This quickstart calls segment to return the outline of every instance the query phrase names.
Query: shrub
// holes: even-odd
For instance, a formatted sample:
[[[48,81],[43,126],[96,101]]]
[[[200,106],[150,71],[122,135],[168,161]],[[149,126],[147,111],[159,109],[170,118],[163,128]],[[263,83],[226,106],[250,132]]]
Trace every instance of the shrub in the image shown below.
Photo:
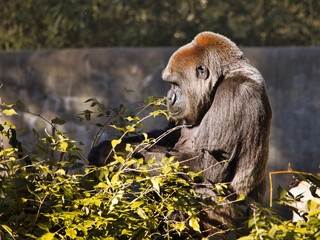
[[[141,132],[142,123],[146,118],[161,115],[168,117],[166,110],[160,109],[165,100],[151,97],[146,100],[143,109],[136,114],[122,105],[117,109],[109,110],[95,99],[88,100],[92,109],[83,111],[78,117],[82,121],[91,120],[94,114],[98,120],[108,119],[96,124],[100,129],[95,140],[98,141],[101,134],[109,125],[117,131],[118,137],[111,142],[115,161],[103,167],[83,167],[85,161],[80,147],[64,133],[58,130],[63,120],[56,118],[50,121],[39,115],[41,119],[47,122],[51,127],[51,131],[33,129],[34,142],[24,148],[17,136],[16,127],[11,123],[1,121],[0,127],[2,143],[0,150],[0,238],[8,239],[170,239],[175,236],[183,236],[188,239],[198,239],[196,233],[200,233],[199,212],[208,207],[220,207],[219,203],[205,202],[194,191],[190,180],[202,173],[189,172],[172,157],[163,159],[158,164],[152,159],[133,158],[132,154],[136,147],[151,147],[158,140],[149,138],[146,134]],[[225,233],[227,239],[273,239],[320,239],[320,224],[318,218],[319,210],[312,204],[307,222],[293,223],[278,216],[269,214],[270,210],[258,205],[244,228],[224,231],[216,229],[218,233]],[[127,144],[124,152],[116,152],[115,148],[125,136],[138,133],[145,135],[145,140],[138,146]],[[20,100],[11,105],[1,104],[2,114],[7,116],[16,115],[19,109],[31,115]],[[282,194],[278,201],[286,202],[295,201],[288,194]],[[157,108],[141,118],[142,111],[151,106]],[[186,216],[180,220],[172,216],[178,211]],[[223,194],[224,184],[217,184],[215,188]],[[207,239],[218,239],[217,234],[210,234]],[[150,176],[150,167],[157,172]],[[9,146],[5,148],[4,139],[8,140]]]
[[[36,152],[27,153],[17,138],[17,133],[14,125],[8,122],[1,123],[0,128],[3,137],[8,139],[10,147],[6,148],[2,144],[0,155],[1,159],[0,166],[0,206],[1,212],[0,217],[1,237],[16,239],[24,238],[45,239],[151,239],[168,237],[173,234],[179,234],[188,228],[199,231],[199,220],[197,214],[201,206],[197,196],[187,178],[178,177],[182,174],[192,178],[198,174],[192,173],[183,173],[183,169],[173,157],[165,158],[159,163],[153,163],[154,159],[136,159],[131,155],[135,147],[127,143],[125,152],[116,152],[115,148],[121,141],[124,136],[135,133],[136,129],[142,127],[141,122],[147,117],[161,115],[168,117],[166,111],[160,109],[163,99],[148,98],[146,104],[158,106],[158,109],[150,113],[142,119],[128,111],[122,106],[107,112],[105,107],[94,99],[90,99],[91,105],[99,110],[98,117],[106,116],[110,118],[111,112],[118,125],[110,125],[121,132],[121,136],[112,142],[115,161],[101,168],[88,167],[78,174],[72,173],[76,168],[79,173],[82,165],[81,150],[74,140],[69,139],[66,135],[58,130],[58,125],[65,124],[63,120],[56,118],[50,121],[41,116],[38,116],[51,125],[51,133],[45,129],[42,134],[33,128]],[[13,105],[2,104],[2,113],[8,116],[17,114],[16,109],[24,105],[19,101]],[[176,210],[180,210],[187,214],[187,218],[181,222],[169,218]],[[93,111],[87,110],[79,115],[80,119],[90,120]],[[147,147],[157,140],[148,138],[144,133],[145,139],[139,146]],[[154,176],[150,176],[150,166],[158,173]],[[103,129],[106,124],[97,124]],[[31,150],[34,146],[28,146]]]

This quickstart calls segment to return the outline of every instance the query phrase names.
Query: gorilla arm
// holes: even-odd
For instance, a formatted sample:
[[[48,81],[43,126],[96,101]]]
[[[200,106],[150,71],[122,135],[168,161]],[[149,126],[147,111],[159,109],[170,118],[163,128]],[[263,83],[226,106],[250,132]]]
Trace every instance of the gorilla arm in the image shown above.
[[[161,130],[155,130],[148,133],[148,138],[153,138],[155,139],[162,135],[166,135],[158,141],[155,146],[148,150],[144,151],[146,155],[145,157],[149,157],[151,152],[154,151],[156,155],[160,157],[160,149],[166,152],[173,147],[178,140],[180,136],[180,129],[178,129],[169,133],[169,131],[173,128],[175,123],[171,120],[168,125],[165,129]],[[110,163],[113,159],[111,152],[112,150],[111,141],[108,140],[101,142],[96,146],[91,149],[88,156],[89,165],[102,166]],[[124,152],[127,143],[135,145],[139,144],[144,140],[144,136],[139,135],[137,136],[123,138],[121,143],[116,147],[116,151]],[[140,153],[135,153],[138,154],[144,154]],[[164,133],[168,133],[167,135]]]
[[[208,170],[205,177],[213,182],[230,182],[232,190],[239,194],[243,194],[258,199],[258,194],[264,195],[265,191],[265,187],[261,186],[265,183],[266,166],[268,157],[268,149],[269,135],[271,120],[271,109],[263,82],[247,76],[248,72],[238,72],[230,76],[226,76],[217,88],[213,103],[200,126],[198,136],[199,142],[203,139],[209,139],[208,144],[195,143],[199,146],[208,146],[208,151],[205,155],[205,162],[215,163],[220,162],[220,164]],[[209,166],[203,166],[200,168],[205,168]],[[222,160],[228,160],[223,163]]]

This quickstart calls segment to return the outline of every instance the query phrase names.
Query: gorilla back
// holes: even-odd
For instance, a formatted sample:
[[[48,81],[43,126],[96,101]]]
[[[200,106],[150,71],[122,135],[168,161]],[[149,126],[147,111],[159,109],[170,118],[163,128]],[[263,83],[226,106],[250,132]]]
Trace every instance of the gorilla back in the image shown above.
[[[171,57],[162,75],[163,80],[171,84],[167,97],[167,105],[173,119],[177,120],[188,127],[182,128],[179,137],[174,140],[173,147],[165,147],[150,149],[141,154],[145,157],[151,157],[155,155],[160,161],[163,156],[172,155],[189,166],[189,170],[196,172],[203,171],[203,176],[197,189],[205,197],[214,198],[215,194],[209,186],[215,183],[228,182],[232,193],[248,195],[258,201],[259,195],[264,197],[266,188],[265,176],[268,157],[269,137],[272,113],[264,81],[259,71],[250,64],[241,51],[233,42],[221,35],[209,32],[204,32],[197,35],[193,41],[177,50]],[[239,223],[235,211],[229,209],[224,212],[218,211],[219,216],[209,213],[204,216],[209,225],[216,222],[235,225]],[[92,150],[95,154],[90,155],[90,162],[95,163],[98,155],[107,149],[100,146]],[[183,161],[191,157],[193,161]],[[111,143],[105,142],[105,146]]]

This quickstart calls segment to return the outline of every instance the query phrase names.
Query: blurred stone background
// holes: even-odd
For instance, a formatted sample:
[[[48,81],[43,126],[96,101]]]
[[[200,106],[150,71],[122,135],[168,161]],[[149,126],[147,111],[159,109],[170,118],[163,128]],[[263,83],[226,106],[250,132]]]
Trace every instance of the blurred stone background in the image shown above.
[[[94,125],[84,122],[80,123],[76,116],[90,106],[84,101],[94,97],[103,102],[108,108],[117,107],[121,104],[133,104],[143,100],[149,96],[165,96],[169,86],[161,80],[161,73],[166,65],[169,58],[176,48],[107,48],[100,49],[27,51],[23,52],[0,52],[0,79],[4,84],[0,91],[1,101],[8,104],[13,103],[18,99],[24,102],[31,112],[40,114],[50,120],[56,117],[66,120],[68,122],[59,128],[71,138],[84,143],[83,149],[86,156],[89,150],[92,140],[98,129]],[[276,47],[270,48],[259,47],[255,48],[242,48],[246,56],[254,66],[258,68],[265,79],[273,111],[272,129],[270,142],[269,171],[287,170],[289,162],[293,170],[310,172],[315,173],[319,172],[320,140],[320,47]],[[33,141],[32,128],[41,129],[47,126],[37,117],[29,114],[21,113],[18,117],[14,117],[14,121],[17,126],[19,135],[23,142]],[[157,128],[161,128],[166,125],[165,119],[157,118],[146,124],[146,130]],[[273,180],[276,187],[278,183],[286,185],[290,179],[290,174],[276,175]],[[133,93],[125,93],[124,88],[133,90]]]

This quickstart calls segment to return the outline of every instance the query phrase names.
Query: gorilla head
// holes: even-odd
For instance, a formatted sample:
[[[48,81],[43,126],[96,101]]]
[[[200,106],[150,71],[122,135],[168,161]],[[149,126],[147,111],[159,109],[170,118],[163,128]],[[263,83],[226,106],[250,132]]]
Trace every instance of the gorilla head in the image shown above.
[[[231,62],[235,62],[242,58],[242,53],[236,45],[228,39],[220,35],[209,32],[203,32],[195,37],[193,41],[177,50],[171,57],[167,66],[162,74],[163,80],[172,84],[167,96],[167,104],[172,117],[177,120],[183,120],[187,123],[193,125],[198,123],[211,105],[213,100],[214,93],[214,89],[220,77],[223,73],[223,66]]]

